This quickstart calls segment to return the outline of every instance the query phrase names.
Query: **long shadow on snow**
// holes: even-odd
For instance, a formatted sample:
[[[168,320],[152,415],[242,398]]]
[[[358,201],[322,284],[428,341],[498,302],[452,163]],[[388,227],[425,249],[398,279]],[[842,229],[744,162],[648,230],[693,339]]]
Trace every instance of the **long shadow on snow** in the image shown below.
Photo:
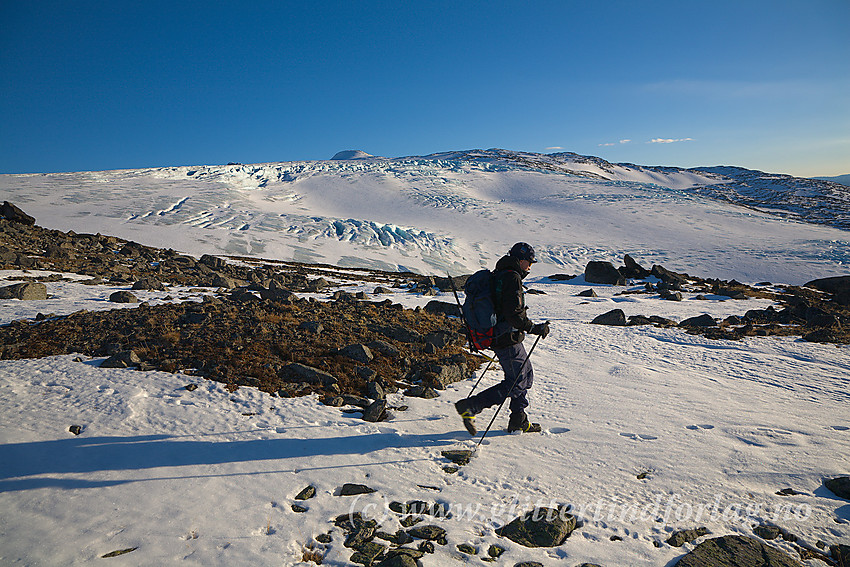
[[[464,438],[458,431],[444,433],[421,435],[399,435],[394,432],[323,438],[295,439],[290,438],[218,442],[201,440],[183,440],[178,436],[161,435],[79,438],[0,445],[0,492],[32,489],[47,486],[78,488],[115,485],[136,480],[121,480],[89,481],[74,479],[27,478],[32,476],[51,474],[91,473],[103,471],[126,471],[173,467],[282,460],[293,458],[321,456],[328,457],[328,465],[314,468],[341,468],[347,465],[334,462],[334,457],[342,455],[364,455],[386,448],[425,448],[441,446]],[[302,471],[311,467],[295,467]],[[363,466],[371,463],[361,463],[356,466]]]

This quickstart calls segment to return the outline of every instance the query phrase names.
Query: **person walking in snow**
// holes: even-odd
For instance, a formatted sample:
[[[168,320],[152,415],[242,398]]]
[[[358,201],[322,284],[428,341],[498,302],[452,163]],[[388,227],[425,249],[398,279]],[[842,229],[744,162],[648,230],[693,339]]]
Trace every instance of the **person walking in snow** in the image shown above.
[[[470,434],[475,435],[474,416],[486,408],[501,403],[510,397],[510,413],[508,431],[541,432],[539,423],[530,423],[524,408],[528,407],[527,392],[533,382],[533,370],[523,344],[526,332],[544,338],[549,334],[549,322],[533,324],[527,315],[522,280],[529,274],[532,264],[536,262],[534,250],[531,245],[520,241],[510,249],[509,253],[498,261],[493,272],[493,298],[498,322],[495,328],[495,337],[491,346],[504,372],[504,380],[478,394],[456,402],[455,406]]]

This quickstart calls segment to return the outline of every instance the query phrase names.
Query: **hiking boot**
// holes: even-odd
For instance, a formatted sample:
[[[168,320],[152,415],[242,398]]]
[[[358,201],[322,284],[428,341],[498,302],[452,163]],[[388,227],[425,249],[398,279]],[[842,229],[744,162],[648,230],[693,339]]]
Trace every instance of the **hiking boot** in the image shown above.
[[[516,431],[520,431],[524,433],[537,433],[542,432],[542,426],[538,423],[527,422],[519,428],[515,429],[508,429],[509,433],[512,433]]]
[[[508,425],[508,432],[511,433],[518,431],[523,432],[541,432],[542,429],[539,423],[530,423],[524,411],[520,411],[511,414]]]
[[[477,432],[474,421],[475,419],[475,414],[469,409],[469,405],[466,399],[455,402],[455,409],[462,418],[464,427],[473,437]]]

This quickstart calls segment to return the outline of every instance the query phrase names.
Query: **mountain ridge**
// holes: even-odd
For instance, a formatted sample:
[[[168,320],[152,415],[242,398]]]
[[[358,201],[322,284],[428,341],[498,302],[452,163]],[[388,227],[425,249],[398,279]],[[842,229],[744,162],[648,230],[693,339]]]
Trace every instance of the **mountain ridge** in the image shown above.
[[[32,213],[43,226],[65,230],[78,228],[82,219],[96,231],[200,256],[206,253],[273,258],[303,262],[421,273],[459,273],[488,265],[515,241],[534,241],[543,269],[578,271],[591,259],[614,260],[626,253],[639,254],[655,264],[684,259],[680,269],[694,273],[711,273],[746,281],[765,281],[796,271],[800,280],[832,275],[850,260],[846,241],[848,189],[841,185],[726,166],[687,168],[611,163],[601,158],[568,152],[543,154],[497,149],[477,149],[404,157],[168,167],[100,172],[0,175],[0,192]],[[748,242],[755,238],[770,244],[772,252],[752,255]],[[346,150],[345,155],[359,156],[363,150]]]

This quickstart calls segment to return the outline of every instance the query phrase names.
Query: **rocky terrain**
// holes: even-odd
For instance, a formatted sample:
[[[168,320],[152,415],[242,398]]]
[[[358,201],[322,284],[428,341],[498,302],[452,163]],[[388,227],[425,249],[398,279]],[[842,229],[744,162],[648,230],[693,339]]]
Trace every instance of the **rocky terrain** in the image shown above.
[[[210,288],[203,302],[189,302],[96,312],[78,312],[66,317],[38,316],[36,321],[16,321],[0,329],[0,359],[29,358],[71,353],[112,357],[103,364],[195,374],[227,384],[231,388],[250,386],[283,396],[318,393],[330,404],[341,405],[346,401],[364,405],[404,386],[411,395],[437,395],[435,390],[469,376],[480,360],[465,353],[459,321],[437,311],[405,309],[388,299],[375,300],[338,290],[347,280],[374,281],[378,298],[392,286],[414,293],[430,292],[434,281],[412,274],[385,273],[283,263],[257,265],[208,256],[197,259],[106,236],[58,232],[37,227],[19,210],[0,220],[0,260],[6,268],[51,270],[92,276],[86,283],[133,283],[133,289],[165,289],[167,284]],[[46,299],[45,286],[34,277],[0,289],[0,296],[28,299]],[[114,292],[111,302],[139,302],[131,291]],[[297,294],[326,292],[328,301],[300,299]]]
[[[652,277],[656,283],[646,283],[643,288],[625,290],[622,294],[652,294],[671,301],[682,301],[686,292],[698,300],[707,300],[709,296],[720,296],[742,301],[742,313],[720,320],[704,315],[677,322],[655,316],[636,315],[627,319],[623,311],[616,309],[600,315],[591,323],[623,326],[652,324],[663,327],[677,326],[692,334],[699,334],[714,339],[738,340],[748,336],[799,336],[810,342],[850,344],[850,276],[840,276],[810,281],[803,286],[774,285],[767,281],[753,286],[731,280],[707,279],[671,271],[656,265],[649,271],[638,264],[626,254],[624,267],[616,268],[609,262],[590,262],[583,276],[587,282],[626,286],[627,280],[642,280]],[[745,301],[750,298],[771,299],[782,308],[746,309]],[[551,279],[569,279],[575,276],[556,276]],[[582,293],[592,296],[594,291],[588,290]]]

